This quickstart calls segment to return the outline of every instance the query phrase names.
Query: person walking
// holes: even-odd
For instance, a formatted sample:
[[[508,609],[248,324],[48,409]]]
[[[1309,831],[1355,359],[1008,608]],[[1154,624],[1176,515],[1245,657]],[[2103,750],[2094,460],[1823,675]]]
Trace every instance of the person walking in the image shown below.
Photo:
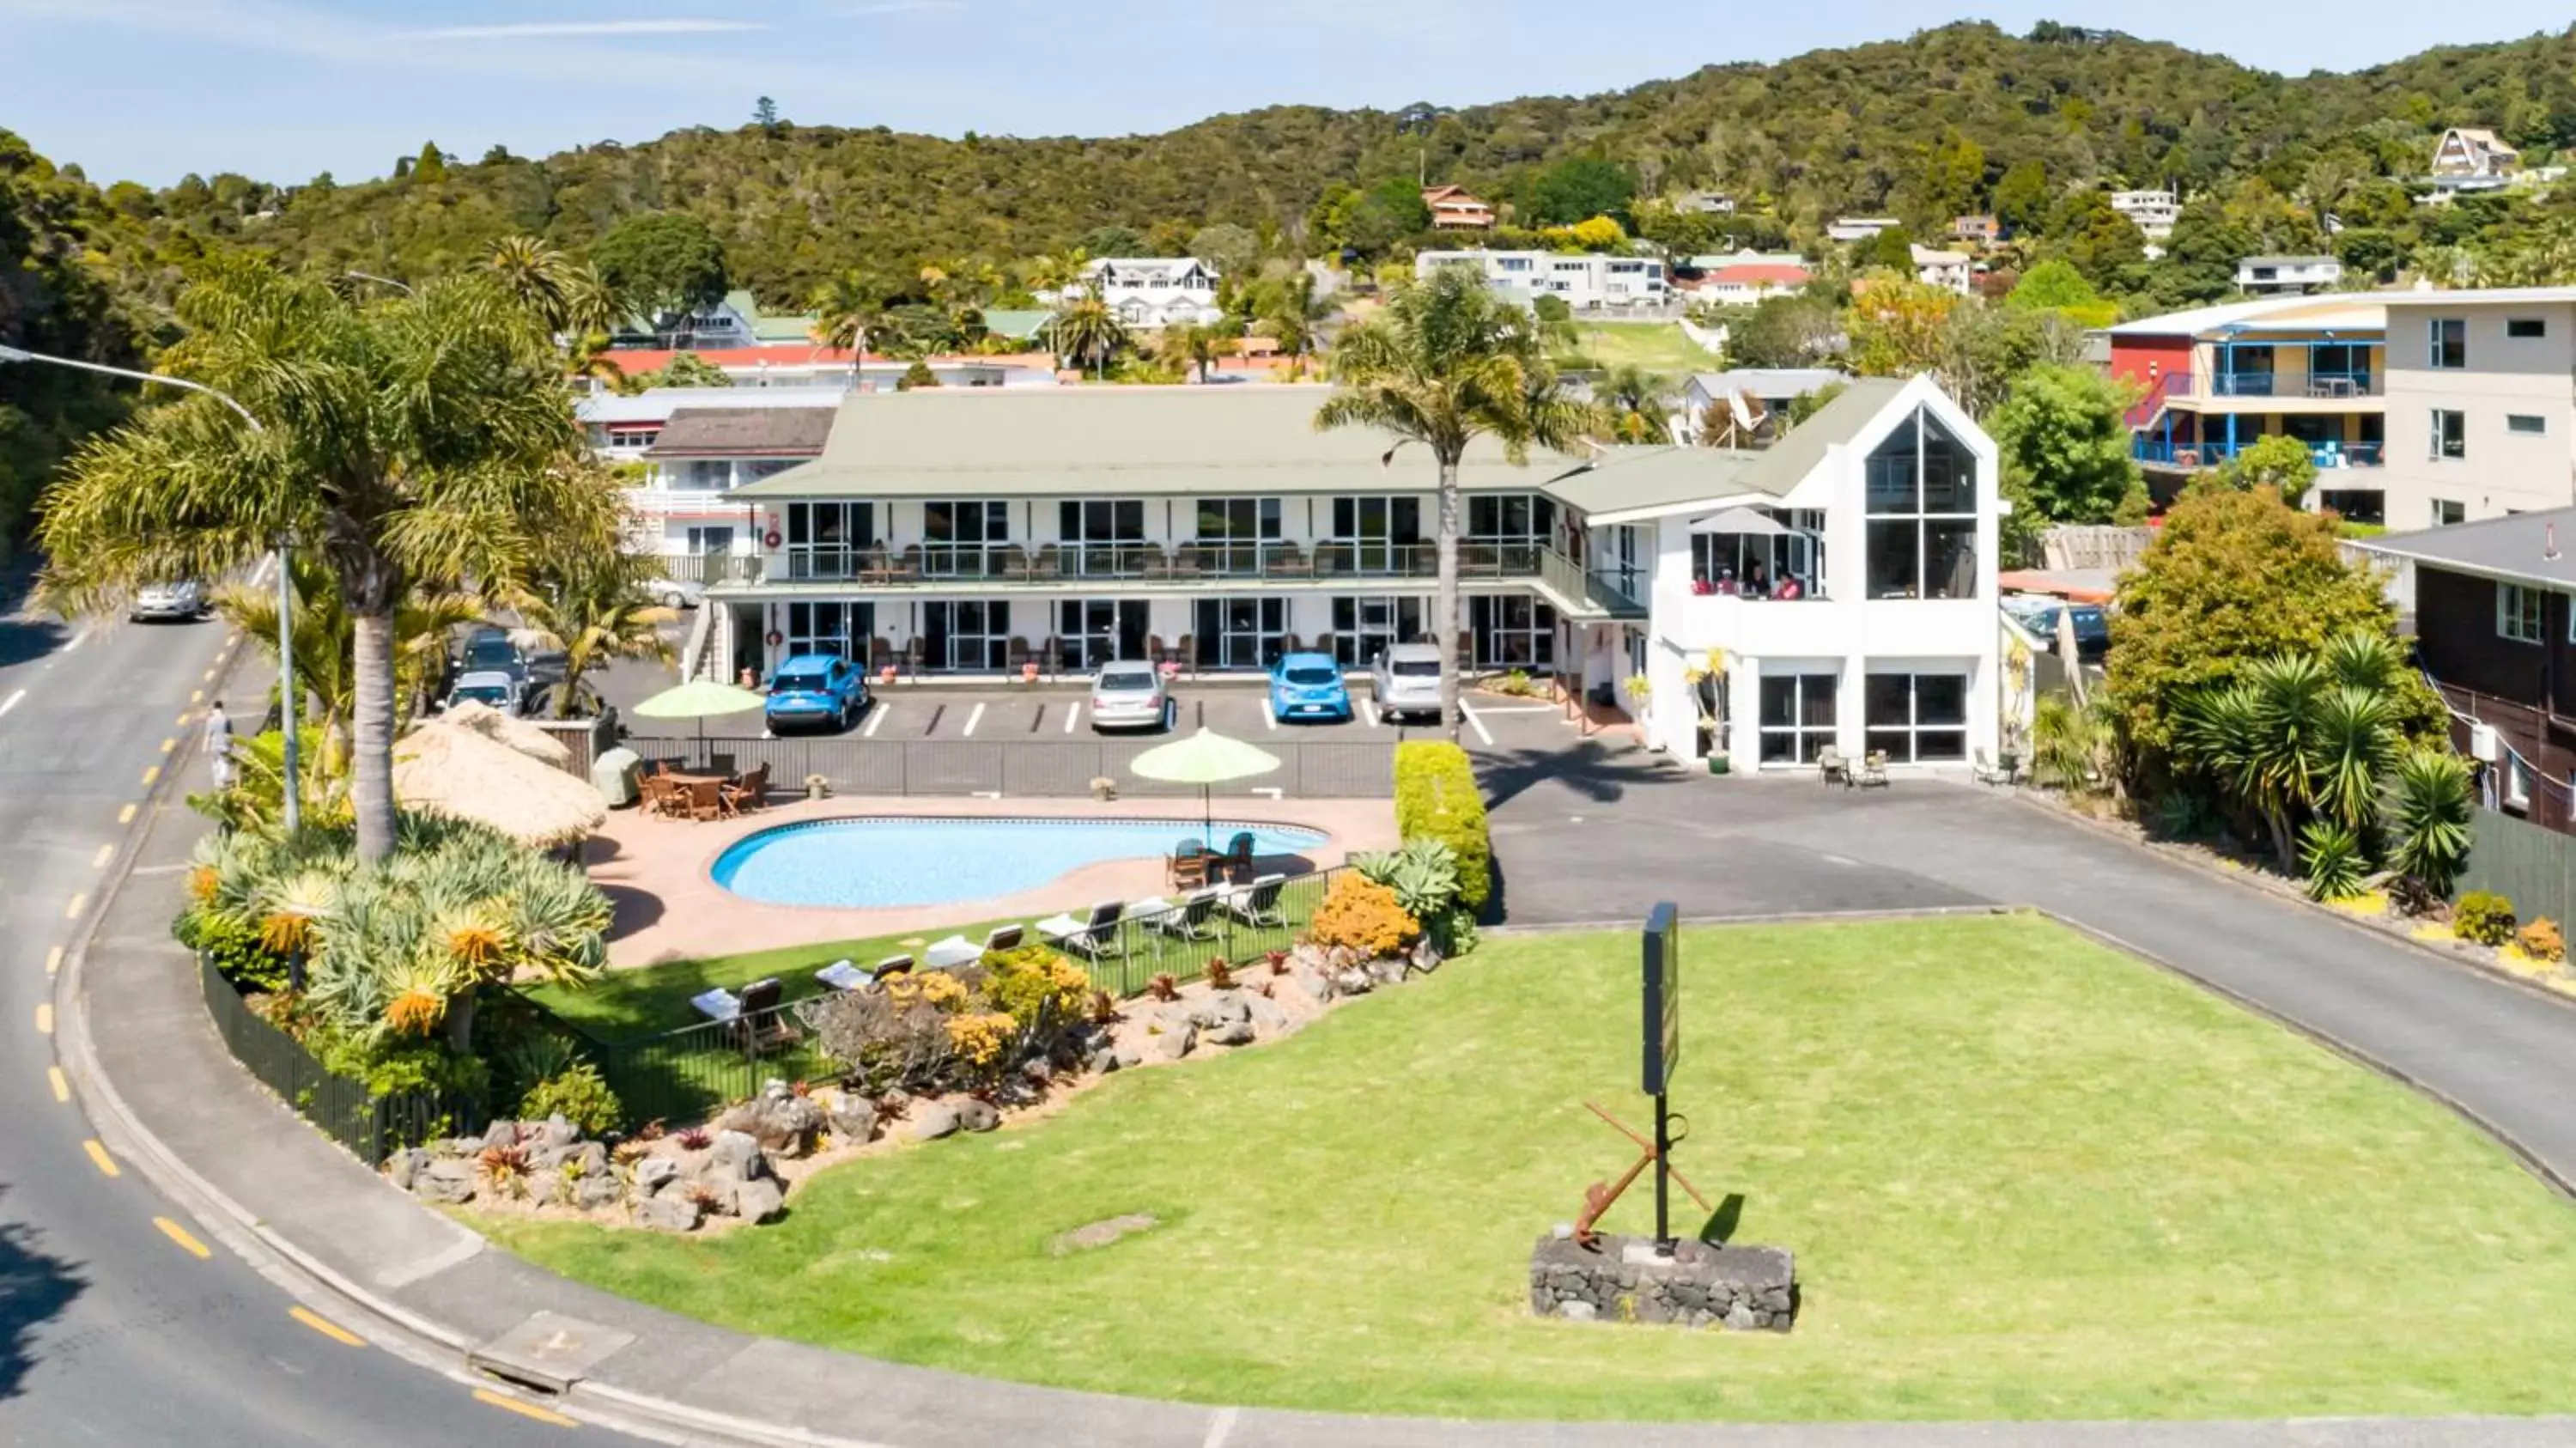
[[[213,782],[217,790],[228,790],[234,784],[236,764],[233,754],[233,732],[231,722],[220,699],[212,703],[205,724],[204,745],[210,764]]]

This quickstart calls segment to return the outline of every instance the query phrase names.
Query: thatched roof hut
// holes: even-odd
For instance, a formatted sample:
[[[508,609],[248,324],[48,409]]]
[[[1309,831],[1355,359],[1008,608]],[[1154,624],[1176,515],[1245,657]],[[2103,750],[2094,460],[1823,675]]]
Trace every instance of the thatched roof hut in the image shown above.
[[[551,733],[527,721],[513,717],[487,705],[465,700],[450,707],[438,718],[442,722],[470,730],[559,769],[568,767],[571,756],[569,748]]]
[[[542,762],[467,727],[441,720],[422,723],[396,744],[392,787],[401,806],[478,822],[533,847],[554,848],[583,841],[606,821],[605,802],[595,787],[560,768]]]

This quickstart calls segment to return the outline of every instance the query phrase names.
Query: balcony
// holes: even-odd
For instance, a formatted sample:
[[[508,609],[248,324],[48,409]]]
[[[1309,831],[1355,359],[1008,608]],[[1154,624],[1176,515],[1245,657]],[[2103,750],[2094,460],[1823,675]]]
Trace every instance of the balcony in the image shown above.
[[[2366,369],[2303,371],[2245,371],[2216,373],[2209,379],[2212,397],[2242,397],[2329,400],[2383,395],[2382,379]]]
[[[2231,447],[2224,439],[2204,442],[2168,441],[2141,435],[2133,436],[2133,457],[2142,464],[2188,469],[2217,467],[2263,439],[2246,437]],[[2378,467],[2384,463],[2384,442],[2371,441],[2351,443],[2322,442],[2309,445],[2312,459],[2320,471],[2342,468]]]

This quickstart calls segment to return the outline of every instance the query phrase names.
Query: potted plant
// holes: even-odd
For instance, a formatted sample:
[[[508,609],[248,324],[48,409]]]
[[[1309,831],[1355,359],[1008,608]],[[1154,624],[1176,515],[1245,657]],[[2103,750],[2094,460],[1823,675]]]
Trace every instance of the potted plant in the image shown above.
[[[891,685],[897,680],[898,669],[896,665],[892,663],[881,665],[878,672],[880,684]]]
[[[830,782],[827,776],[817,773],[806,776],[804,783],[808,800],[819,801],[829,797]]]
[[[1089,782],[1089,788],[1096,801],[1106,802],[1115,798],[1116,781],[1112,778],[1104,776],[1092,778]]]
[[[1021,678],[1024,684],[1034,685],[1038,679],[1040,670],[1038,662],[1034,659],[1024,659],[1021,664],[1020,669]]]

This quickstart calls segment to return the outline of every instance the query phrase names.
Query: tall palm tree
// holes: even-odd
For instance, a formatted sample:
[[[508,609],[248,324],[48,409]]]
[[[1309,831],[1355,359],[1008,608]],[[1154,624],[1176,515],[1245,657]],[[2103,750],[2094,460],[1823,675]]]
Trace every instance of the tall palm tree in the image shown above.
[[[1186,372],[1195,369],[1199,383],[1208,383],[1212,368],[1231,351],[1232,338],[1218,327],[1193,323],[1177,323],[1166,327],[1156,340],[1156,351],[1159,356]]]
[[[660,629],[675,617],[675,611],[652,603],[642,585],[649,566],[637,556],[620,554],[603,559],[573,558],[547,569],[534,585],[511,596],[514,608],[541,647],[562,652],[562,677],[550,696],[551,714],[556,719],[580,718],[587,677],[617,658],[644,658],[667,662],[675,654]],[[596,704],[595,690],[587,696]]]
[[[313,279],[287,275],[263,258],[223,256],[213,260],[177,304],[189,335],[161,356],[166,369],[228,393],[264,423],[255,434],[206,397],[151,410],[83,449],[52,489],[40,536],[49,561],[41,589],[50,604],[84,614],[113,606],[150,578],[221,576],[247,564],[283,536],[315,551],[332,572],[354,628],[353,796],[358,854],[371,861],[389,856],[397,840],[391,776],[396,710],[398,608],[419,589],[505,584],[525,576],[537,546],[613,548],[622,517],[616,489],[584,459],[561,381],[561,358],[528,312],[485,275],[426,283],[415,293],[355,306]]]
[[[570,259],[538,238],[516,234],[497,241],[486,257],[485,267],[504,290],[543,322],[550,331],[566,330],[575,268]]]
[[[297,557],[291,583],[297,686],[314,707],[306,722],[322,731],[321,770],[335,779],[346,774],[350,764],[350,731],[358,694],[354,622],[343,602],[335,574],[307,553]],[[406,597],[397,608],[395,626],[398,721],[412,714],[438,679],[450,635],[457,627],[480,620],[485,611],[480,600],[461,592],[423,588]],[[273,655],[279,633],[277,593],[271,588],[239,586],[218,590],[213,599],[218,614]]]
[[[1670,380],[1635,364],[1623,364],[1609,369],[1592,389],[1595,400],[1611,413],[1613,430],[1626,442],[1670,441],[1668,420],[1677,396]]]
[[[1301,359],[1317,348],[1322,323],[1335,311],[1329,299],[1320,295],[1315,275],[1300,267],[1264,281],[1256,306],[1255,334],[1275,339],[1292,358]]]
[[[1088,358],[1097,376],[1104,377],[1109,358],[1128,341],[1128,331],[1114,309],[1102,298],[1084,296],[1059,307],[1048,325],[1052,347],[1062,356],[1078,362]]]
[[[892,325],[892,312],[884,293],[859,272],[844,272],[815,292],[810,303],[816,315],[813,338],[824,347],[849,349],[853,353],[852,378],[855,387],[872,337],[883,335]]]
[[[1060,253],[1044,254],[1031,258],[1025,265],[1025,275],[1028,287],[1034,292],[1058,294],[1078,282],[1089,261],[1088,253],[1078,245]]]
[[[1523,464],[1532,445],[1570,452],[1602,423],[1597,410],[1563,390],[1525,310],[1494,298],[1481,280],[1460,269],[1444,269],[1425,281],[1400,287],[1379,314],[1342,332],[1330,358],[1336,389],[1315,415],[1316,428],[1371,427],[1429,449],[1438,469],[1435,627],[1441,655],[1440,691],[1443,723],[1454,740],[1459,730],[1457,638],[1460,631],[1458,560],[1460,517],[1458,469],[1467,447],[1481,436],[1495,440],[1512,463]]]

